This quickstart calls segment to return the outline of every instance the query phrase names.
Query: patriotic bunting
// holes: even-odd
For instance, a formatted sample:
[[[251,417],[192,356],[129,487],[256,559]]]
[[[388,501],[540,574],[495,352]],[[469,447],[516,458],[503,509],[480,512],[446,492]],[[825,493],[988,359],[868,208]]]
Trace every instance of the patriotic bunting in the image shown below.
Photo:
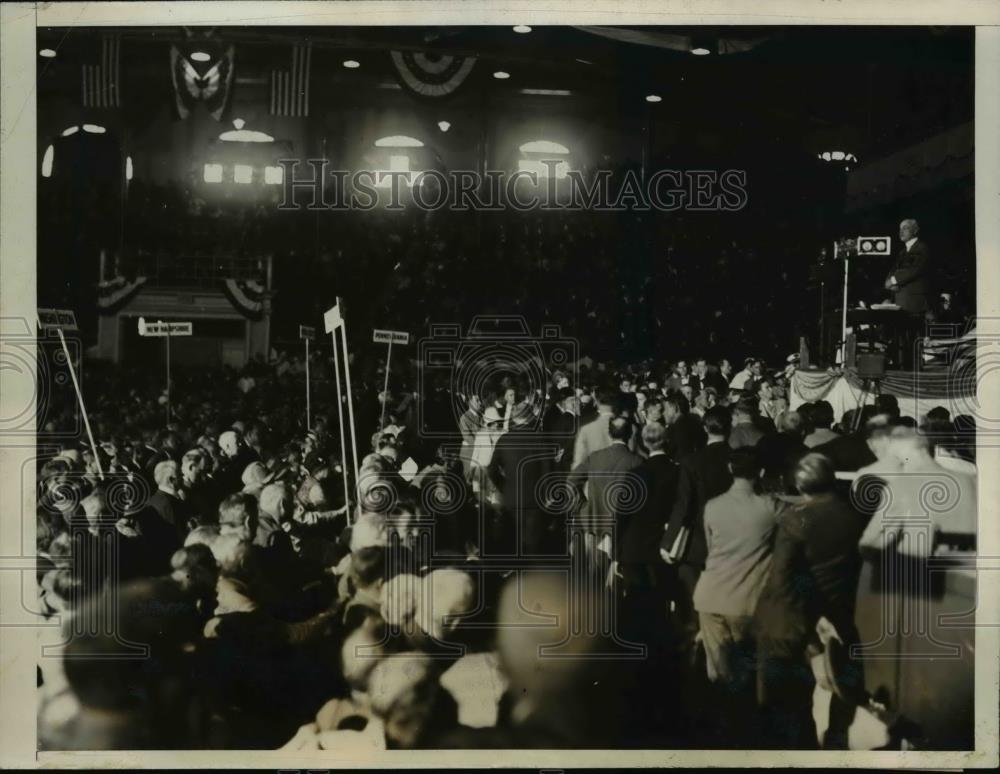
[[[265,304],[266,292],[264,287],[260,282],[252,280],[239,280],[230,278],[223,281],[223,291],[233,307],[245,317],[252,320],[261,320],[265,311]]]
[[[398,78],[402,84],[416,94],[425,97],[438,98],[447,96],[455,92],[467,78],[476,63],[476,58],[437,54],[391,51],[391,56]]]
[[[147,281],[147,277],[137,277],[134,281],[130,281],[123,277],[118,276],[110,280],[98,283],[98,310],[100,314],[113,314],[125,307],[136,295]]]
[[[185,119],[198,103],[202,103],[215,120],[220,120],[229,100],[234,72],[234,49],[231,45],[208,62],[195,62],[189,56],[189,52],[183,51],[175,44],[171,49],[171,75],[174,88],[177,113],[181,119]]]

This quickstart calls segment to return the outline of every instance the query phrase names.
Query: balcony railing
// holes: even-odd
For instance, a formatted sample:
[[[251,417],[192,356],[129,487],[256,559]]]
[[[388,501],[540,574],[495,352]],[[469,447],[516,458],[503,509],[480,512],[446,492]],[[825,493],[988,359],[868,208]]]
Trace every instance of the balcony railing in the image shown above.
[[[227,253],[173,253],[165,250],[156,252],[140,251],[120,261],[117,272],[123,276],[145,276],[149,282],[158,285],[203,285],[227,278],[264,281],[268,272],[269,257],[265,255],[250,256]]]

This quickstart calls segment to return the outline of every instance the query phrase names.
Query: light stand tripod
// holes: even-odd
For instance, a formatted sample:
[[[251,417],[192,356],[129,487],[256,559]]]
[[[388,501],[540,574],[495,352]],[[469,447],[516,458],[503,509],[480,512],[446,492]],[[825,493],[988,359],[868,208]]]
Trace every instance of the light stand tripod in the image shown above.
[[[862,389],[857,408],[852,423],[852,432],[857,434],[861,425],[862,409],[866,405],[869,394],[873,396],[877,399],[881,394],[881,377],[875,376],[866,376],[862,378]]]

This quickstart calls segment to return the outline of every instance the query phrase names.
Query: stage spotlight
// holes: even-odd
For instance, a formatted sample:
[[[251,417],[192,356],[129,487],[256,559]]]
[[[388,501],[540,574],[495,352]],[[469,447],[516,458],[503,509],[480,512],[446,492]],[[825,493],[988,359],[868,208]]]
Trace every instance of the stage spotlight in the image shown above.
[[[106,133],[106,128],[102,126],[91,124],[84,124],[82,128],[86,132],[96,134],[102,134]]]
[[[443,120],[438,122],[438,128],[443,132],[447,132],[450,128],[451,124],[447,121]]]
[[[211,163],[206,163],[204,166],[203,176],[205,183],[221,183],[223,175],[223,168],[221,164]]]
[[[834,161],[843,162],[858,163],[858,157],[854,154],[839,150],[835,151],[827,151],[817,154],[817,157],[822,160],[828,162]],[[850,170],[849,166],[844,168]]]
[[[43,157],[41,169],[41,173],[44,178],[50,178],[52,174],[54,158],[54,145],[49,145],[46,150]]]
[[[710,55],[715,47],[715,41],[709,38],[702,37],[698,38],[693,38],[691,41],[691,54],[698,56]]]
[[[530,33],[533,29],[527,25],[517,25],[513,27],[513,31],[517,33],[522,34]]]
[[[252,142],[256,143],[273,142],[274,138],[266,133],[254,130],[244,129],[235,129],[220,133],[219,140],[226,142]]]
[[[39,50],[39,55],[44,58],[55,58],[57,54],[55,50],[48,48]]]
[[[374,143],[375,147],[404,148],[414,148],[425,147],[421,140],[409,136],[399,135],[393,135],[377,139]]]
[[[343,62],[343,66],[348,69],[356,69],[360,67],[360,63],[358,61],[349,59]]]
[[[266,166],[264,169],[264,183],[270,185],[280,185],[283,181],[283,167],[279,165],[280,166]]]
[[[253,168],[251,166],[242,164],[236,164],[234,167],[234,182],[240,184],[250,184],[252,181]]]
[[[565,146],[559,143],[548,140],[535,140],[522,144],[518,149],[523,153],[541,153],[567,155],[570,153],[569,149]]]
[[[493,73],[493,78],[500,80],[504,80],[509,79],[510,75],[504,71],[497,71]]]
[[[207,53],[202,51],[196,51],[191,54],[190,57],[191,60],[197,62],[207,62],[211,60],[211,56]]]
[[[662,97],[654,94],[650,94],[645,97],[645,100],[650,103],[658,103],[662,101]]]
[[[233,124],[234,128],[238,130],[242,129],[245,125],[245,121],[241,118],[237,118],[233,120]]]
[[[73,126],[69,127],[62,132],[60,136],[67,137],[76,134],[79,130],[79,126]]]

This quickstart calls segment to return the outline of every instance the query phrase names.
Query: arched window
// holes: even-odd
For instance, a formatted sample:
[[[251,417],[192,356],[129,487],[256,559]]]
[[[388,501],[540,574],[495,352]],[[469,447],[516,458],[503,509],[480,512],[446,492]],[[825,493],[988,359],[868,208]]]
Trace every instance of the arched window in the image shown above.
[[[556,178],[565,178],[569,172],[570,166],[568,159],[570,152],[566,146],[550,140],[539,139],[524,143],[519,147],[522,157],[518,162],[518,171],[523,172],[535,173],[539,180],[548,178],[552,171]]]
[[[392,135],[378,138],[374,144],[376,148],[385,148],[388,152],[388,165],[377,171],[382,172],[397,172],[406,173],[401,178],[408,185],[412,183],[414,173],[418,170],[413,169],[413,159],[407,151],[407,149],[424,147],[424,143],[416,138],[404,135]],[[392,178],[386,175],[376,186],[380,188],[390,188],[392,184]]]

